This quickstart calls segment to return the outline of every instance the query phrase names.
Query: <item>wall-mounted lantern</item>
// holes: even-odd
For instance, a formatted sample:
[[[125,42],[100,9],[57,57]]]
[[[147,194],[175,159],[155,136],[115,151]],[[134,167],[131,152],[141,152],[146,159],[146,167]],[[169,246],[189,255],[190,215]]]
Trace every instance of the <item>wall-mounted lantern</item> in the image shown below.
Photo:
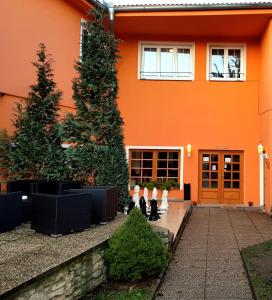
[[[189,144],[186,146],[187,152],[187,157],[191,157],[192,148],[191,144]]]
[[[259,154],[263,154],[264,152],[264,147],[261,143],[261,141],[257,147],[258,153]]]

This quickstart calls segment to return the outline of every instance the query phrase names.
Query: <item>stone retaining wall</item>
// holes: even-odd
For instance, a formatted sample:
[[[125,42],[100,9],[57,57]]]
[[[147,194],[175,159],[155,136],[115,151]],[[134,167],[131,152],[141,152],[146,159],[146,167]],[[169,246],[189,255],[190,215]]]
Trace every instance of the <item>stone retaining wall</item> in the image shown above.
[[[23,289],[18,291],[15,295],[9,297],[8,299],[29,300],[38,300],[61,299],[75,299],[79,298],[102,283],[106,280],[106,270],[102,256],[105,248],[105,242],[83,256],[79,257],[59,268],[52,273]]]
[[[68,299],[77,299],[87,294],[106,280],[106,268],[104,263],[103,256],[107,244],[107,240],[84,253],[68,261],[54,269],[54,271],[42,275],[35,278],[33,283],[29,283],[26,287],[21,286],[17,288],[17,291],[4,299],[13,300],[35,300]],[[154,230],[159,236],[167,247],[171,247],[173,236],[169,231],[169,230],[154,226]]]

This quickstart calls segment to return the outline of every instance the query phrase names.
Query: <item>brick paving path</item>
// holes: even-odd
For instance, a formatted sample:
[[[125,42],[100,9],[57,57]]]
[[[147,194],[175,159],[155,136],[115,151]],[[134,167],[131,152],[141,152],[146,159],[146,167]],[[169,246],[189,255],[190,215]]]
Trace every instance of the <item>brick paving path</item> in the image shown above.
[[[256,210],[240,208],[218,208],[196,207],[193,211],[179,243],[157,296],[156,300],[169,300],[196,299],[215,300],[254,299],[249,284],[246,272],[243,265],[239,250],[250,245],[262,242],[266,240],[272,239],[272,219],[268,216]]]

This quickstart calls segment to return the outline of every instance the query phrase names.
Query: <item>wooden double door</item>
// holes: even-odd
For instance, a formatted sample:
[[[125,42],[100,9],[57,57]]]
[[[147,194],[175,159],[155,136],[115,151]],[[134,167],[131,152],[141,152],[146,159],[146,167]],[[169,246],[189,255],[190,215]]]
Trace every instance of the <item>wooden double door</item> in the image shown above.
[[[199,198],[199,203],[206,204],[240,204],[244,203],[243,196],[243,164],[244,160],[242,151],[199,151],[199,188],[198,192]]]

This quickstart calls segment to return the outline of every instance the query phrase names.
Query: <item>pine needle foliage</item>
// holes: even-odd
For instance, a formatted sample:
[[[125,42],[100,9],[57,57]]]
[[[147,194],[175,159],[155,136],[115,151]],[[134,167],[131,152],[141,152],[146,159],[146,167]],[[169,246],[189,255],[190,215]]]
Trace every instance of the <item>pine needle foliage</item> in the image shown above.
[[[105,12],[101,8],[97,8],[91,12],[91,21],[83,22],[82,45],[82,54],[80,60],[76,63],[75,68],[79,75],[73,82],[74,98],[77,110],[77,114],[74,119],[80,125],[81,131],[78,142],[86,148],[85,157],[93,156],[92,166],[88,165],[89,170],[93,168],[96,185],[112,185],[117,187],[121,204],[124,205],[128,202],[128,169],[124,145],[123,126],[123,121],[117,103],[118,85],[115,66],[118,58],[118,52],[117,47],[118,43],[113,34],[107,31],[104,24]]]
[[[166,267],[167,261],[167,251],[164,244],[153,230],[151,226],[138,208],[133,208],[129,215],[127,220],[113,235],[109,241],[109,247],[105,252],[105,259],[108,269],[109,277],[114,280],[121,281],[133,281],[157,275]]]
[[[10,179],[61,179],[64,175],[63,170],[59,170],[58,167],[63,166],[64,159],[60,143],[59,132],[57,122],[59,102],[62,94],[56,87],[56,83],[53,79],[52,58],[48,53],[44,44],[40,44],[37,53],[37,62],[32,63],[36,69],[37,83],[30,86],[29,98],[23,103],[17,103],[16,118],[14,123],[15,127],[15,133],[12,139],[12,145],[10,149],[9,160],[10,158],[9,175]]]
[[[1,178],[5,178],[7,177],[9,162],[8,154],[9,155],[10,138],[8,134],[6,129],[0,129],[0,180]]]

